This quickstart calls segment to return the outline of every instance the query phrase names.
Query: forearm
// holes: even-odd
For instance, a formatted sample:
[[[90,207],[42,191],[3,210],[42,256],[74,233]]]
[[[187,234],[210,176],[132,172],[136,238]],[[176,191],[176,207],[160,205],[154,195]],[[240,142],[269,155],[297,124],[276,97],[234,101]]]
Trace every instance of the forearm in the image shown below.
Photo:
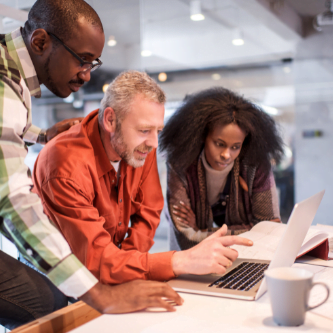
[[[176,230],[181,233],[189,240],[193,242],[198,243],[207,237],[210,233],[207,229],[201,230],[196,227],[194,228],[190,226],[183,222],[179,215],[178,217],[175,209],[176,207],[180,208],[183,204],[191,208],[191,203],[187,193],[186,186],[183,182],[170,166],[168,168],[168,186],[167,193],[168,213],[173,224]]]
[[[105,249],[100,262],[100,282],[107,284],[119,284],[137,279],[163,281],[168,280],[174,277],[171,260],[174,251],[150,254],[151,253],[143,253],[134,250],[126,251],[110,246]]]
[[[1,135],[0,142],[0,215],[3,219],[0,229],[5,236],[12,240],[23,255],[38,268],[47,274],[51,281],[63,292],[69,296],[78,297],[85,293],[98,282],[87,269],[73,256],[67,243],[61,234],[50,222],[44,213],[40,198],[35,194],[30,192],[33,183],[28,176],[28,168],[24,163],[27,152],[24,141],[35,143],[40,129],[30,125],[31,114],[27,104],[19,97],[21,92],[13,90],[15,86],[14,82],[9,85],[0,79],[0,105],[2,105],[2,116],[0,124]]]
[[[69,296],[78,297],[86,292],[98,282],[93,276],[72,254],[70,249],[66,241],[60,233],[49,221],[43,212],[43,208],[40,200],[36,194],[30,192],[31,184],[31,180],[26,176],[27,172],[27,167],[22,164],[20,168],[18,165],[16,171],[6,179],[2,177],[2,184],[0,194],[1,215],[4,220],[2,226],[3,233],[13,241],[25,258],[34,264],[37,268],[46,273],[52,282],[64,293]],[[5,186],[10,183],[11,186]]]

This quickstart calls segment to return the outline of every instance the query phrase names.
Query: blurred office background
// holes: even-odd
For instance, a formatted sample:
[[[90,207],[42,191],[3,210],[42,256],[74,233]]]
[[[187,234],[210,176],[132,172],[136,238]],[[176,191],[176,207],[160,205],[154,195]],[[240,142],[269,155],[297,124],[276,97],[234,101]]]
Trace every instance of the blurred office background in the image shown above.
[[[103,91],[116,75],[122,71],[132,69],[145,71],[158,81],[167,94],[166,121],[187,94],[214,86],[221,86],[234,90],[262,106],[278,123],[286,145],[284,161],[274,169],[278,189],[282,219],[286,222],[294,203],[326,188],[326,194],[313,223],[333,224],[332,212],[333,192],[333,133],[333,1],[321,0],[149,0],[87,0],[100,16],[104,26],[106,41],[102,56],[103,66],[92,74],[91,80],[78,92],[65,99],[58,98],[42,86],[42,98],[32,100],[33,118],[35,125],[46,128],[65,118],[84,116],[99,106]],[[22,25],[35,0],[0,0],[0,33],[6,33]],[[168,226],[162,214],[153,251],[168,250]],[[163,157],[159,155],[159,170],[164,195],[166,192],[166,169]],[[42,146],[36,145],[30,148],[26,162],[31,168]],[[4,238],[2,244],[4,250],[13,248]]]

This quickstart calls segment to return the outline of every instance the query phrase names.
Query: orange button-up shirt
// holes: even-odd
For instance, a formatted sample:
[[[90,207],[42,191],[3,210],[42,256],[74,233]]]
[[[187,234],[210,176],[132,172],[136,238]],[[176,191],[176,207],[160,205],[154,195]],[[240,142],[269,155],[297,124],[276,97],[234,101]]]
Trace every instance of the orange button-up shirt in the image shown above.
[[[40,153],[35,164],[33,178],[35,189],[41,198],[45,211],[51,220],[56,224],[67,240],[71,247],[73,252],[81,261],[102,283],[117,284],[136,279],[167,280],[174,277],[171,263],[172,251],[163,253],[149,254],[149,250],[154,243],[153,239],[160,220],[160,216],[163,206],[163,198],[158,174],[155,150],[148,154],[144,166],[139,168],[132,168],[125,161],[121,161],[117,190],[117,175],[106,154],[99,134],[98,113],[96,109],[84,119],[81,124],[76,125],[66,132],[59,135],[45,146]]]

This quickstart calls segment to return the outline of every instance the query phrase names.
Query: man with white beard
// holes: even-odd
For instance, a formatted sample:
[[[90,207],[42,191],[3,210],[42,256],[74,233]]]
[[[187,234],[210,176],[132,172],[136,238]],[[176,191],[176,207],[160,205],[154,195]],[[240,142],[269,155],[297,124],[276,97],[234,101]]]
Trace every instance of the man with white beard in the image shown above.
[[[137,279],[164,281],[184,273],[201,274],[217,273],[222,275],[237,257],[239,253],[227,247],[233,244],[250,246],[253,242],[237,236],[225,236],[228,229],[224,226],[198,245],[188,250],[179,252],[173,251],[152,254],[148,253],[154,242],[153,239],[160,220],[160,216],[163,206],[163,198],[157,169],[156,150],[158,143],[158,135],[163,128],[165,95],[159,86],[145,73],[130,71],[121,74],[110,84],[101,103],[100,109],[92,112],[79,124],[50,142],[41,152],[35,165],[34,174],[35,188],[42,200],[46,214],[58,227],[70,245],[73,252],[79,259],[103,284],[118,284]]]

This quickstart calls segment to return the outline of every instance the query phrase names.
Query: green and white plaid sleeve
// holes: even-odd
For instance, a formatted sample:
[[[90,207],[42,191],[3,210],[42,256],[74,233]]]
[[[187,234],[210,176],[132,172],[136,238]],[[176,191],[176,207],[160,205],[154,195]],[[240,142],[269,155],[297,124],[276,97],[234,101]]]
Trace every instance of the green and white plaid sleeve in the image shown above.
[[[23,255],[39,269],[47,274],[51,281],[65,294],[76,298],[81,296],[94,286],[98,281],[82,264],[72,253],[68,244],[57,228],[51,223],[43,212],[41,201],[38,196],[30,191],[32,187],[32,181],[28,176],[28,167],[23,163],[27,153],[22,137],[27,130],[27,121],[30,111],[23,102],[22,98],[15,88],[15,82],[11,81],[8,76],[2,75],[1,69],[10,66],[3,54],[0,54],[0,218],[0,230],[7,237],[13,241]],[[22,78],[20,85],[26,88]]]
[[[41,130],[42,129],[34,125],[31,125],[28,130],[24,135],[24,141],[29,143],[33,144],[37,143],[37,141],[39,134]]]

